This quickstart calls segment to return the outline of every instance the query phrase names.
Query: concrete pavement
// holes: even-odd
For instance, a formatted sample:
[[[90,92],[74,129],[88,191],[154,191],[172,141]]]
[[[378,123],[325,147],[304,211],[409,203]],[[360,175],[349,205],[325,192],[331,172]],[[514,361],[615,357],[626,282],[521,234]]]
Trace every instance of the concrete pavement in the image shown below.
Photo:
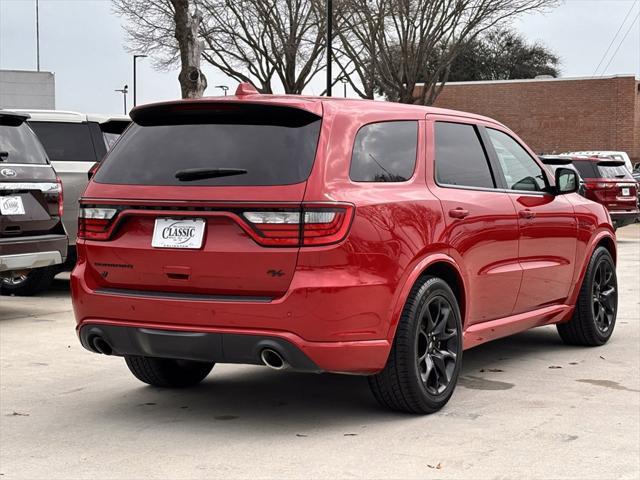
[[[122,359],[89,354],[76,340],[67,279],[57,279],[53,291],[36,298],[0,297],[0,479],[163,478],[523,478],[638,479],[640,473],[640,224],[619,230],[619,266],[620,304],[616,330],[610,343],[597,349],[563,346],[553,327],[545,327],[478,347],[465,353],[462,375],[456,392],[447,407],[435,415],[421,417],[390,413],[376,406],[363,377],[272,372],[263,367],[218,365],[200,387],[181,391],[161,391],[141,384],[129,373]]]

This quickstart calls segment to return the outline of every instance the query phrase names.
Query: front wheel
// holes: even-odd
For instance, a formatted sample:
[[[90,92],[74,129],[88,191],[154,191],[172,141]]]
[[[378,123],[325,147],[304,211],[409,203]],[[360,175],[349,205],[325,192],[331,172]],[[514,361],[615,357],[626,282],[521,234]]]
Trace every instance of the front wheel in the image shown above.
[[[440,278],[427,276],[420,279],[413,287],[403,310],[394,341],[386,366],[381,372],[368,378],[370,387],[374,396],[380,404],[393,410],[411,413],[426,414],[435,412],[442,408],[449,400],[457,383],[462,357],[462,325],[460,312],[456,298],[448,284]]]
[[[578,298],[573,316],[569,322],[557,325],[558,332],[565,344],[587,346],[600,346],[607,342],[613,333],[617,315],[617,279],[614,261],[606,248],[600,246],[594,252],[589,263]]]
[[[125,356],[125,360],[128,367],[134,376],[143,382],[156,387],[173,388],[181,388],[193,386],[201,382],[210,372],[215,364],[212,362],[199,362],[195,361],[135,356]]]

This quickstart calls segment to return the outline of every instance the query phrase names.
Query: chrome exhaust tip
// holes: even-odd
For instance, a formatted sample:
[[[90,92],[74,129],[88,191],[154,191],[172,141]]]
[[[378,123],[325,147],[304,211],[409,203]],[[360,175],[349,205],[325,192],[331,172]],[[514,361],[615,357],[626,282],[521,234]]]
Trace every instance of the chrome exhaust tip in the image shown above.
[[[280,370],[285,369],[287,365],[283,357],[276,351],[270,348],[266,348],[261,351],[260,357],[263,364],[270,368],[274,370]]]

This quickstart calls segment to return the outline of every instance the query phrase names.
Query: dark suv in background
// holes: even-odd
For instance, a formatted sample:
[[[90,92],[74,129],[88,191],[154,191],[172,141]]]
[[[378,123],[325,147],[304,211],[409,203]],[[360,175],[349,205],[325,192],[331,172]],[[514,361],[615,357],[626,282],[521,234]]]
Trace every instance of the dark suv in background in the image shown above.
[[[26,122],[29,115],[0,110],[0,293],[5,294],[32,295],[47,288],[67,256],[67,237],[61,220],[63,211],[62,184],[51,165],[41,144]]]
[[[100,161],[130,123],[129,117],[124,115],[85,114],[76,112],[55,110],[20,110],[29,115],[28,123],[34,131],[45,149],[53,167],[62,180],[65,194],[64,203],[65,210],[63,221],[69,240],[69,254],[68,267],[71,268],[75,262],[75,247],[77,232],[78,201],[88,182],[88,173],[95,164]]]

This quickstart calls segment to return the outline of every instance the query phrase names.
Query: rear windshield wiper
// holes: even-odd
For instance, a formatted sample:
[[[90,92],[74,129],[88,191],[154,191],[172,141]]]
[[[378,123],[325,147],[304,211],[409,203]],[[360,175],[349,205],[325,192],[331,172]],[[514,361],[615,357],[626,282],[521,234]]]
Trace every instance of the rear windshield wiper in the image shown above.
[[[5,151],[0,151],[0,161],[4,161],[5,159],[9,157],[9,152]]]
[[[249,172],[245,169],[233,168],[192,168],[190,169],[186,169],[180,170],[175,173],[175,178],[181,181],[193,181],[197,180],[222,177],[246,174]]]

